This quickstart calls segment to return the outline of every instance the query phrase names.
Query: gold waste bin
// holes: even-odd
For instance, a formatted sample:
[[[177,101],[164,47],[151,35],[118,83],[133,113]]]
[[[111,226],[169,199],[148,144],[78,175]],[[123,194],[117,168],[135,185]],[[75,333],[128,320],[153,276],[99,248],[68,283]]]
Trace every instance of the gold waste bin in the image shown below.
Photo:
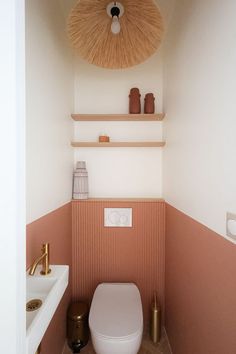
[[[70,305],[68,310],[67,317],[67,342],[73,353],[80,353],[80,350],[88,343],[89,337],[88,317],[89,313],[89,308],[87,304],[83,302],[75,302]]]

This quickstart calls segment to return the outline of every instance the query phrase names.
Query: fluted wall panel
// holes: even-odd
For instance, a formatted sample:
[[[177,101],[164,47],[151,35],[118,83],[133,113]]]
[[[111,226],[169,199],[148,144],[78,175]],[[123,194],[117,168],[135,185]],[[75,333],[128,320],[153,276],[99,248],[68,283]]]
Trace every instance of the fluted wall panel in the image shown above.
[[[165,232],[165,204],[163,200],[114,201],[108,200],[90,200],[86,201],[72,201],[72,276],[72,295],[74,300],[80,299],[84,299],[90,302],[97,285],[102,282],[132,282],[136,283],[141,293],[145,321],[149,320],[150,305],[154,291],[158,291],[158,296],[164,312],[164,252],[165,242],[164,238]],[[130,228],[112,228],[104,227],[104,208],[120,208],[132,208],[133,212],[133,226]]]

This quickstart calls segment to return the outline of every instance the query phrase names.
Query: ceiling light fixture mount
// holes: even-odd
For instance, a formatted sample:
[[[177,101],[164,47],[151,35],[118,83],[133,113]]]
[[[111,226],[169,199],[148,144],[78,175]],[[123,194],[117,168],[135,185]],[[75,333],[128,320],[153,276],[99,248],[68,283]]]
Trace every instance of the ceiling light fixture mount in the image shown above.
[[[107,13],[112,19],[111,28],[111,32],[114,34],[119,34],[121,29],[120,23],[119,19],[123,16],[124,12],[124,8],[122,4],[120,2],[114,1],[107,5]]]

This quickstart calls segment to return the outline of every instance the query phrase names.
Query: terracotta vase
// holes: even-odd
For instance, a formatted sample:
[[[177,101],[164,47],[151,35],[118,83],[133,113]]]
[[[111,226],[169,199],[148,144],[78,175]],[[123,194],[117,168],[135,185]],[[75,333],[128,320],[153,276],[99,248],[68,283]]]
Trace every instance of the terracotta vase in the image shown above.
[[[138,88],[133,88],[130,90],[129,101],[129,113],[132,114],[140,114],[141,112],[141,103],[140,98],[141,96]]]
[[[73,199],[77,200],[82,199],[88,199],[89,195],[88,190],[88,173],[86,169],[86,162],[84,161],[78,161],[76,165],[76,170],[74,171],[73,182]]]
[[[105,135],[100,135],[99,138],[99,142],[102,143],[106,143],[110,142],[110,140],[109,136]]]
[[[144,113],[147,114],[151,114],[155,113],[155,98],[153,94],[154,93],[149,93],[145,95],[145,96]]]

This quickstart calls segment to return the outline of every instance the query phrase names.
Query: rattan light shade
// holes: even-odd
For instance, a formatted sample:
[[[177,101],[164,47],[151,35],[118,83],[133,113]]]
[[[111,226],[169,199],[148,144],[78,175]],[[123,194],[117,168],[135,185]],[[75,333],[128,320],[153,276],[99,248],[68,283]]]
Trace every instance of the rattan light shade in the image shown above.
[[[111,31],[111,19],[107,14],[106,9],[111,0],[80,0],[71,11],[68,22],[68,34],[69,38],[81,57],[90,63],[105,68],[115,69],[131,67],[144,61],[156,51],[160,45],[163,35],[164,30],[163,19],[158,8],[153,0],[119,0],[123,5],[125,10],[124,15],[120,18],[121,30],[120,34],[114,35]]]

